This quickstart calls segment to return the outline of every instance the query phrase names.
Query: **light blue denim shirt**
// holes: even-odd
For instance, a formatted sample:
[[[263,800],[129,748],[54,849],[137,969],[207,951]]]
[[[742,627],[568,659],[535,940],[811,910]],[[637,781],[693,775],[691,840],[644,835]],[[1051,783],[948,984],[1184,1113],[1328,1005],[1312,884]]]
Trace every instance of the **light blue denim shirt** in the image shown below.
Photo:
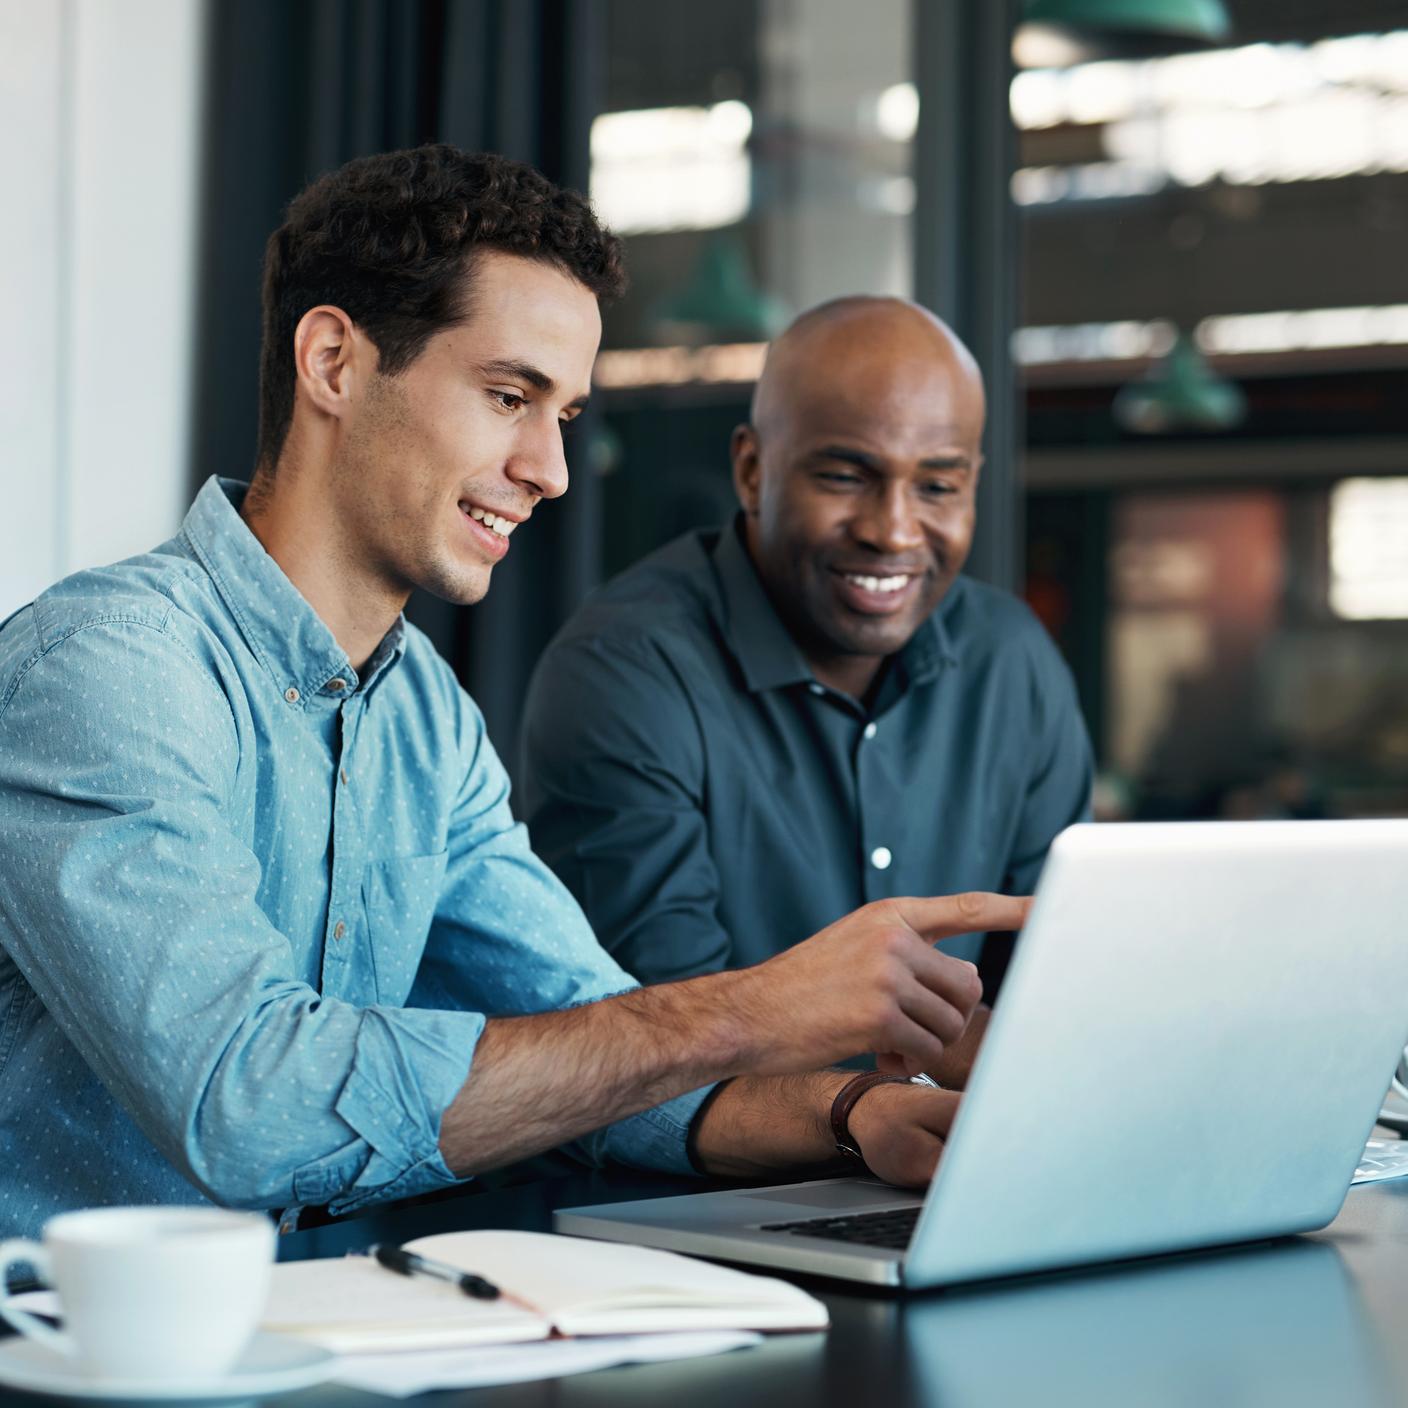
[[[465,1081],[486,1016],[561,1008],[634,986],[597,942],[574,900],[534,854],[509,809],[507,779],[473,704],[423,634],[399,622],[361,673],[236,513],[243,485],[212,479],[202,489],[176,538],[145,556],[64,579],[0,627],[0,1234],[30,1233],[57,1211],[98,1204],[209,1201],[258,1209],[325,1203],[340,1212],[454,1182],[437,1148],[440,1116]],[[705,1092],[694,1092],[581,1140],[586,1157],[685,1172],[687,1127]]]

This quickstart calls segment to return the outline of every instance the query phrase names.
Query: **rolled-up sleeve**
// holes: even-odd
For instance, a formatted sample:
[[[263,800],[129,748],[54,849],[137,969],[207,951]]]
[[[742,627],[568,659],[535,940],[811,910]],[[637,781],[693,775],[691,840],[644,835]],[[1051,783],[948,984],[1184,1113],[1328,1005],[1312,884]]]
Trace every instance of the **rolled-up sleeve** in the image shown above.
[[[603,949],[575,898],[530,847],[527,830],[512,817],[507,774],[485,732],[480,714],[467,696],[461,696],[460,733],[465,784],[452,818],[445,883],[410,1002],[433,1009],[470,1004],[498,1015],[535,1013],[578,1005],[631,989],[637,982]],[[690,1122],[709,1092],[707,1088],[683,1095],[576,1141],[573,1148],[593,1163],[611,1159],[641,1167],[678,1172],[693,1172],[685,1147]]]
[[[230,823],[242,770],[257,763],[242,750],[231,706],[208,667],[156,621],[112,619],[78,629],[35,653],[0,700],[0,935],[4,949],[92,1074],[165,1158],[209,1198],[224,1204],[265,1208],[326,1200],[341,1210],[454,1182],[437,1149],[440,1116],[465,1079],[484,1018],[476,1012],[357,1006],[325,996],[295,976],[290,945],[257,905],[262,863]]]

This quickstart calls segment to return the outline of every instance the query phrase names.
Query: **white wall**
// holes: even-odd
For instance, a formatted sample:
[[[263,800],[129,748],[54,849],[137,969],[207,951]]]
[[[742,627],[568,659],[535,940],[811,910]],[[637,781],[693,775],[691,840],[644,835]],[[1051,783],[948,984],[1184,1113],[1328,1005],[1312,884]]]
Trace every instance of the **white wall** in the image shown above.
[[[0,236],[0,619],[67,571],[143,551],[175,531],[187,499],[192,357],[204,0],[0,0],[0,164],[8,183]]]

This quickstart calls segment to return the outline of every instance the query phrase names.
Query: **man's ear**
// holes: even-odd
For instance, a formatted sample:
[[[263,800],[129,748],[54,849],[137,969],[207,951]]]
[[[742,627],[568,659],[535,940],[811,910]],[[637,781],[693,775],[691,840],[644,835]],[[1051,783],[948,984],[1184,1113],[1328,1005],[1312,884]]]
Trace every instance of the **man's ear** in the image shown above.
[[[750,424],[741,424],[734,429],[731,440],[731,451],[733,478],[737,495],[745,514],[752,516],[758,512],[761,474],[760,452],[756,430]]]
[[[371,349],[369,341],[360,334],[350,318],[342,309],[329,305],[321,305],[306,311],[294,332],[294,358],[298,391],[319,413],[339,419],[345,416],[367,374],[367,357]]]

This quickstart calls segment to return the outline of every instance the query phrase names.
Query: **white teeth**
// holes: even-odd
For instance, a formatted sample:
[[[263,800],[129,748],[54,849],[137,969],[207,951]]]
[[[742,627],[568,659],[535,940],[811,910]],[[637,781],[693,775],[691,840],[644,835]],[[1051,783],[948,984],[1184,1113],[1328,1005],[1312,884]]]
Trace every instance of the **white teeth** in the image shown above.
[[[496,515],[491,512],[477,506],[471,506],[468,510],[469,515],[474,519],[481,522],[492,531],[504,537],[509,536],[517,525],[514,521]]]
[[[892,593],[900,590],[907,585],[910,579],[909,575],[899,575],[880,578],[873,576],[847,573],[845,578],[867,591],[882,593]]]

